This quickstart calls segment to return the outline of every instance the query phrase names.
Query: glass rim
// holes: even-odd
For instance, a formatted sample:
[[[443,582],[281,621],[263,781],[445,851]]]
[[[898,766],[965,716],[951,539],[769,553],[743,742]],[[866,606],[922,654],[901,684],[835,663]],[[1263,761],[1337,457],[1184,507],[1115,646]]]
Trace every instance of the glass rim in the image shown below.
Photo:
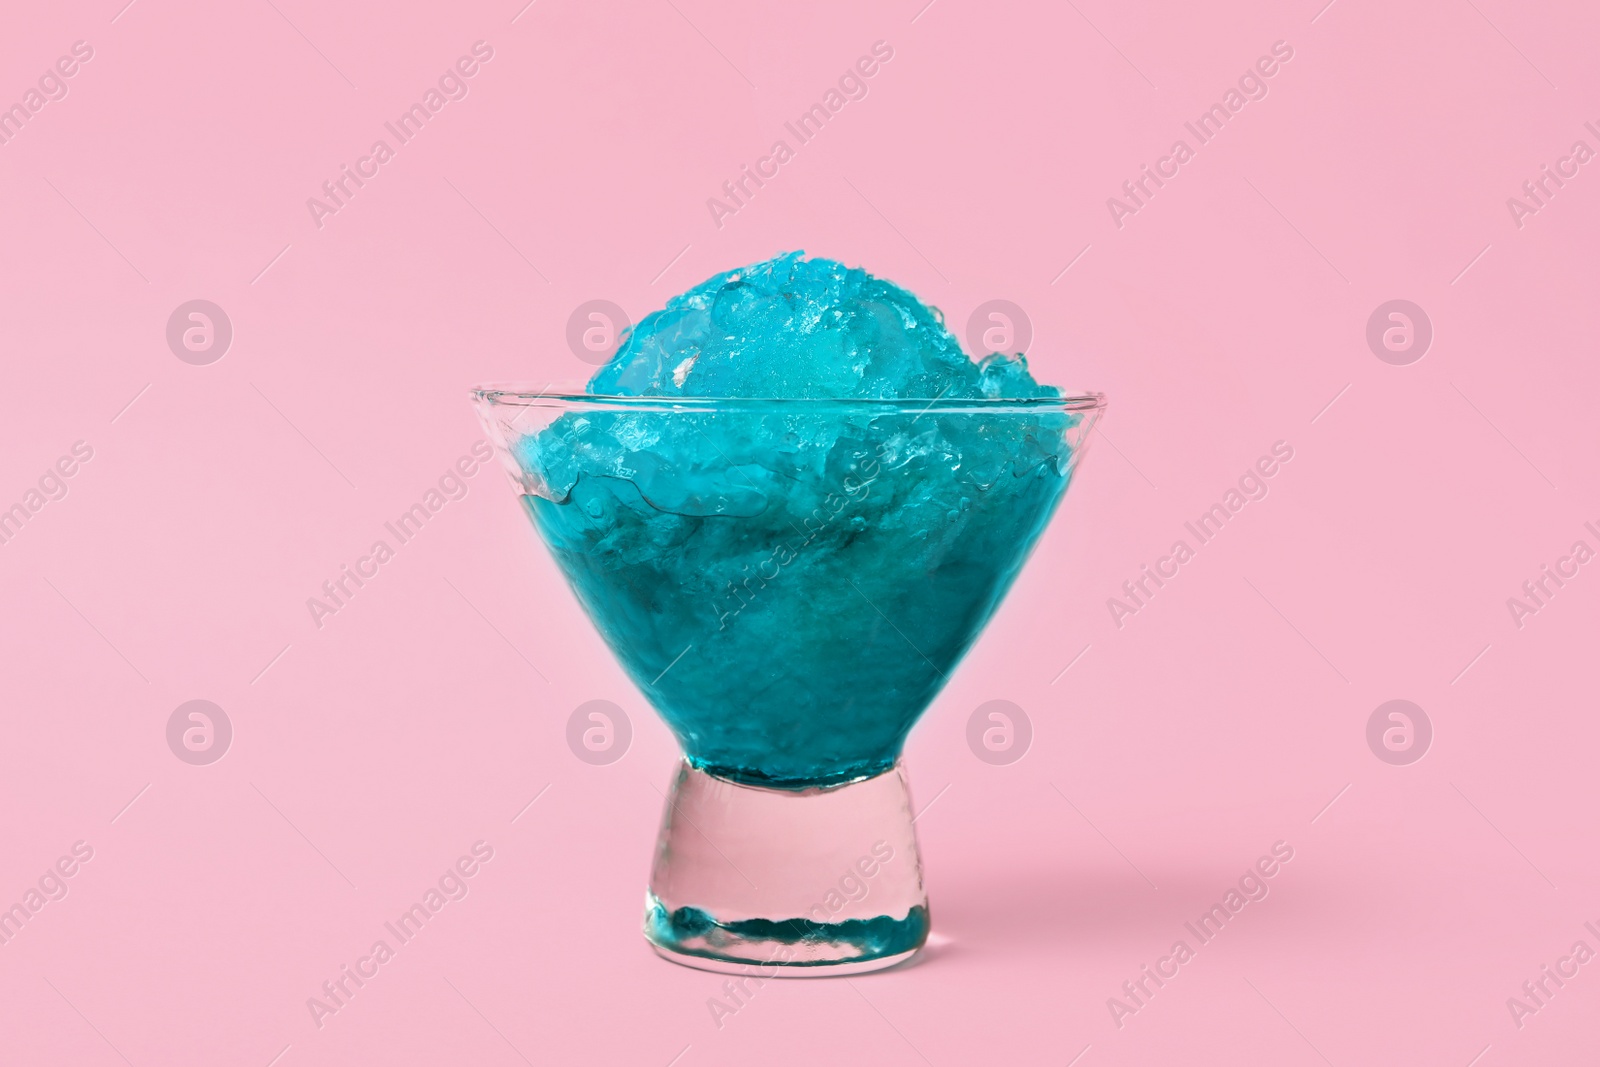
[[[697,412],[753,411],[760,412],[826,412],[845,411],[891,413],[1079,413],[1104,411],[1107,401],[1104,393],[1092,392],[1075,395],[1017,398],[934,397],[930,398],[769,398],[628,396],[536,389],[516,383],[490,383],[471,388],[470,393],[473,403],[520,408],[542,407],[600,411]]]

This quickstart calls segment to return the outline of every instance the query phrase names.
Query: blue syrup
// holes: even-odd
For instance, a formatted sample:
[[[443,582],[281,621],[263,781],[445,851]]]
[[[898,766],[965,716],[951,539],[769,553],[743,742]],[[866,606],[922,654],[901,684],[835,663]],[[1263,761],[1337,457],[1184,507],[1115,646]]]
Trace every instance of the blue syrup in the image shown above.
[[[678,953],[737,963],[787,967],[830,966],[840,962],[838,958],[781,961],[772,951],[774,946],[814,943],[834,948],[850,946],[856,953],[847,957],[848,962],[864,962],[910,952],[924,945],[930,928],[927,907],[914,904],[902,919],[887,915],[825,924],[808,918],[731,920],[722,923],[700,908],[682,907],[670,911],[652,895],[648,900],[645,921],[647,938]]]

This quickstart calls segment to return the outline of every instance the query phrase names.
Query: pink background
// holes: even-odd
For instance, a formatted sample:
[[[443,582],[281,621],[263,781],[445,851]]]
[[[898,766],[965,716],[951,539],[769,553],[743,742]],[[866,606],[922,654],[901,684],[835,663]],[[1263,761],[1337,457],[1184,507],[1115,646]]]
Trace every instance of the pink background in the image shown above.
[[[0,508],[18,501],[80,439],[94,454],[1,550],[0,905],[10,905],[81,839],[95,854],[0,952],[0,1061],[7,1064],[874,1063],[1559,1064],[1600,1057],[1600,962],[1590,962],[1519,1029],[1505,1002],[1600,922],[1594,681],[1600,566],[1592,562],[1519,629],[1505,601],[1600,522],[1593,349],[1600,165],[1590,163],[1519,229],[1505,202],[1600,122],[1593,5],[1471,2],[994,5],[957,0],[786,5],[783,16],[723,0],[419,4],[77,0],[13,13],[0,40],[0,103],[19,99],[79,39],[95,54],[0,152],[4,390],[0,392]],[[481,437],[464,392],[479,380],[583,380],[563,337],[574,307],[604,297],[640,316],[708,274],[795,247],[864,265],[920,292],[960,327],[981,301],[1004,297],[1028,312],[1039,378],[1111,395],[1105,432],[1019,587],[908,744],[937,940],[917,966],[862,978],[768,985],[719,1029],[706,1006],[723,979],[657,960],[638,934],[642,889],[675,745],[584,622],[494,469],[483,471],[319,630],[305,604]],[[1270,887],[1119,1029],[1106,1004],[1279,839],[1296,850]],[[1280,439],[1295,450],[1270,487],[1119,629],[1105,604]],[[1279,39],[1295,51],[1255,100],[1120,229],[1105,204]],[[894,58],[745,208],[716,227],[705,203],[881,39]],[[319,230],[305,205],[479,39],[495,51],[455,100]],[[495,858],[320,1030],[305,1004],[479,839]],[[567,715],[591,698],[622,704],[635,736],[620,762],[586,766],[564,744]],[[1436,337],[1419,363],[1389,366],[1366,346],[1368,315],[1397,297],[1424,307]],[[966,747],[967,716],[991,698],[1017,702],[1034,724],[1025,759],[991,767]],[[1421,705],[1435,728],[1425,759],[1392,767],[1367,748],[1367,717],[1396,697]],[[224,307],[235,337],[220,362],[190,366],[166,345],[168,315],[196,297]],[[167,748],[166,720],[188,699],[214,700],[234,724],[225,758],[192,767]]]

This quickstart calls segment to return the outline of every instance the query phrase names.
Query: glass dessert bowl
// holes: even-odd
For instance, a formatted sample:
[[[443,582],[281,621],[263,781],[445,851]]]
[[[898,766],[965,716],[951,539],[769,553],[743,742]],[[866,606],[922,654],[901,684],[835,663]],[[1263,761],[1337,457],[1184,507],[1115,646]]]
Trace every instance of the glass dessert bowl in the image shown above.
[[[913,954],[928,937],[929,917],[906,780],[899,758],[906,737],[994,612],[1061,501],[1104,403],[1102,396],[793,399],[545,393],[513,386],[484,386],[472,391],[475,405],[538,533],[597,629],[684,748],[666,805],[646,898],[645,935],[660,955],[691,966],[736,972],[758,965],[785,974],[839,974],[887,967]]]

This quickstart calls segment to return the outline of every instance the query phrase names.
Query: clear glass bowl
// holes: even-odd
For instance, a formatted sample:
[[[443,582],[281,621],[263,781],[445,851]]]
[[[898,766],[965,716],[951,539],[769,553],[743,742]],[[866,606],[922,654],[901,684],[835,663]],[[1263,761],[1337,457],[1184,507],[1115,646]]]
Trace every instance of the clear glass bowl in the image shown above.
[[[817,971],[890,964],[920,947],[929,927],[905,780],[897,764],[906,735],[989,620],[1064,495],[1104,401],[1100,395],[1014,399],[849,400],[613,397],[486,386],[472,391],[475,405],[534,525],[596,627],[683,746],[685,757],[669,800],[647,905],[646,934],[660,951],[702,966],[768,965]],[[871,889],[855,899],[841,878]]]

